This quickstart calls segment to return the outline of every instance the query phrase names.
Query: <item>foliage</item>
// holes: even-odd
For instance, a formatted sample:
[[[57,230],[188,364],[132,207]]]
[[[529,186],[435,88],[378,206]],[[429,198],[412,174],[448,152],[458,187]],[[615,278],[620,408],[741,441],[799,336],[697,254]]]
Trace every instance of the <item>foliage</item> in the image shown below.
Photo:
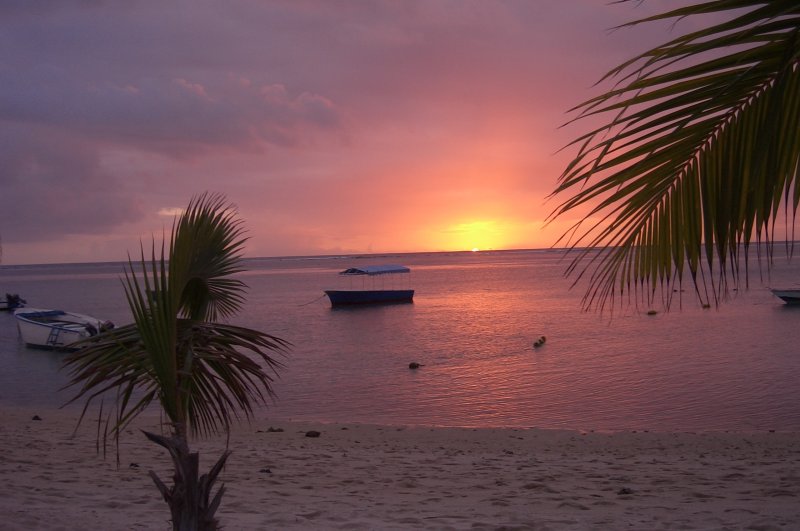
[[[554,194],[572,194],[554,209],[551,220],[579,208],[587,213],[561,238],[576,254],[567,271],[581,278],[588,273],[589,287],[584,297],[585,307],[601,307],[620,298],[646,297],[649,303],[660,288],[666,304],[688,271],[700,302],[719,301],[730,287],[746,283],[749,249],[767,250],[767,265],[772,257],[776,221],[783,220],[788,240],[792,240],[800,191],[798,184],[800,147],[800,4],[795,0],[718,0],[702,2],[624,25],[690,17],[709,16],[726,21],[686,34],[641,54],[610,71],[603,79],[617,78],[614,88],[575,107],[578,119],[605,118],[608,122],[578,137],[570,146],[578,146],[578,153],[562,174]]]
[[[270,353],[284,353],[289,344],[281,339],[258,331],[220,322],[236,314],[244,301],[244,283],[230,276],[241,271],[240,260],[245,239],[235,212],[221,196],[204,194],[191,201],[186,211],[175,221],[167,254],[163,242],[158,253],[154,242],[149,263],[142,248],[139,272],[130,258],[123,282],[134,323],[87,338],[64,362],[71,373],[70,385],[81,386],[73,400],[85,399],[82,418],[93,401],[116,389],[117,407],[107,421],[117,441],[124,428],[153,402],[158,403],[167,419],[171,433],[169,437],[145,432],[147,438],[169,450],[174,466],[174,486],[168,487],[151,471],[151,476],[172,511],[174,529],[217,529],[215,513],[225,488],[212,497],[212,487],[230,452],[225,452],[208,474],[199,475],[199,455],[189,450],[188,437],[190,433],[203,435],[229,429],[231,421],[238,419],[241,411],[249,418],[255,404],[265,402],[272,394],[273,375],[281,365]]]
[[[171,424],[185,426],[200,434],[212,433],[228,427],[242,410],[248,417],[255,404],[272,395],[272,374],[281,364],[268,353],[284,351],[288,344],[279,338],[257,331],[215,321],[233,315],[241,308],[244,283],[229,276],[241,271],[240,253],[245,240],[235,213],[220,196],[205,194],[193,200],[173,228],[167,261],[162,244],[158,258],[154,243],[150,263],[146,262],[143,249],[140,263],[143,279],[138,278],[133,262],[129,260],[123,284],[135,322],[89,339],[83,347],[67,358],[66,363],[72,374],[71,385],[83,384],[75,399],[86,398],[86,405],[114,388],[119,391],[119,422],[114,429],[117,433],[151,403],[158,401]]]

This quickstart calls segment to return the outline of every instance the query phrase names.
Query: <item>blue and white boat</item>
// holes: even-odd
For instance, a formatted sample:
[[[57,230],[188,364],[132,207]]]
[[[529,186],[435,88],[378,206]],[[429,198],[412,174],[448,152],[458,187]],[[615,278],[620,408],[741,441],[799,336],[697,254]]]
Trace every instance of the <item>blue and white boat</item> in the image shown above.
[[[23,308],[14,311],[14,316],[16,317],[19,331],[24,343],[30,347],[60,350],[69,350],[74,348],[73,344],[83,339],[87,338],[114,327],[113,323],[82,314],[50,309]]]
[[[404,266],[396,265],[373,265],[354,268],[349,268],[339,273],[340,276],[347,277],[351,285],[349,290],[325,290],[333,306],[397,303],[408,303],[413,302],[414,290],[406,287],[402,288],[395,285],[400,283],[396,276],[410,273],[410,269]],[[360,289],[353,289],[353,283],[360,282]]]
[[[771,289],[771,291],[774,295],[782,300],[787,304],[800,304],[800,289],[795,288],[793,289]]]

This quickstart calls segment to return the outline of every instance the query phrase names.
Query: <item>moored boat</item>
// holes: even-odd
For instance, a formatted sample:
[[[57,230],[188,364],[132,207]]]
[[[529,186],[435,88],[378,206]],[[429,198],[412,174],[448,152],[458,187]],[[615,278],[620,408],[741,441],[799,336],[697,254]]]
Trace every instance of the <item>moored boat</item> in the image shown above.
[[[14,314],[16,318],[20,334],[25,344],[32,347],[49,349],[66,350],[72,349],[74,343],[114,327],[113,323],[101,320],[91,316],[59,310],[45,309],[26,308],[15,310]]]
[[[771,292],[776,296],[781,299],[788,304],[800,304],[800,288],[796,289],[771,289]]]
[[[0,297],[0,311],[9,311],[14,310],[18,308],[24,307],[26,301],[17,294],[12,294],[6,293],[4,297]]]
[[[406,303],[413,302],[414,290],[405,288],[401,289],[391,286],[386,290],[386,275],[408,274],[411,270],[407,267],[396,265],[375,265],[356,268],[349,268],[338,274],[347,277],[362,277],[362,288],[366,288],[365,282],[372,282],[371,289],[324,290],[333,306],[377,304],[396,303]],[[380,282],[381,286],[377,287],[375,282]],[[380,276],[380,281],[376,280]]]

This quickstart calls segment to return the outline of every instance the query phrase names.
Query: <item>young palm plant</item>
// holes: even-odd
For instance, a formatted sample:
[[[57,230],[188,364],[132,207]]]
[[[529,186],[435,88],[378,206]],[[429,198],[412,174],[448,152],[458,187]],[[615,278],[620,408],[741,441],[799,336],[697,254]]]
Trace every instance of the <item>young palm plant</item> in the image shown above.
[[[141,250],[141,279],[137,275],[133,261],[129,259],[123,282],[134,322],[88,339],[66,359],[65,366],[71,373],[70,385],[81,386],[72,401],[85,399],[82,419],[93,401],[115,391],[116,407],[107,420],[116,441],[126,426],[153,402],[159,405],[166,420],[167,435],[145,432],[145,437],[169,450],[174,466],[174,484],[168,487],[152,470],[150,474],[170,509],[174,530],[217,530],[216,512],[224,490],[223,486],[212,496],[213,485],[230,453],[226,451],[206,475],[199,475],[199,455],[190,451],[189,436],[211,434],[229,430],[232,421],[251,416],[254,405],[263,403],[273,395],[273,377],[282,365],[272,354],[284,354],[289,345],[285,340],[257,331],[222,322],[236,314],[244,301],[244,283],[230,276],[242,270],[240,263],[244,241],[242,224],[231,205],[220,195],[204,194],[193,199],[185,212],[174,223],[167,253],[163,242],[158,253],[154,241],[149,264]]]
[[[718,22],[686,34],[638,55],[606,75],[619,81],[612,89],[577,106],[578,118],[607,117],[606,123],[575,139],[579,152],[564,171],[554,194],[570,194],[553,212],[555,218],[582,208],[586,213],[566,236],[577,253],[568,271],[590,276],[584,304],[603,306],[607,300],[633,292],[651,299],[660,285],[667,303],[688,270],[700,302],[719,301],[730,285],[740,284],[740,258],[744,254],[744,281],[747,282],[747,254],[752,243],[765,243],[770,261],[776,220],[784,220],[787,241],[792,238],[800,195],[800,1],[794,0],[711,0],[683,6],[630,24],[690,17],[711,17]]]

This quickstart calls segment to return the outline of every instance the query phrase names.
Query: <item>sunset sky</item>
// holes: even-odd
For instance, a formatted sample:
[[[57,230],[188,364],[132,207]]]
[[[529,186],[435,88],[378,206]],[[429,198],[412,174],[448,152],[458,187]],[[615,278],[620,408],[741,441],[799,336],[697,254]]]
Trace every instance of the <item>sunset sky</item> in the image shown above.
[[[557,151],[587,129],[584,123],[561,128],[569,108],[601,91],[592,85],[611,67],[687,28],[654,25],[610,31],[616,25],[676,6],[676,1],[654,0],[609,5],[605,0],[341,0],[201,0],[104,2],[99,0],[7,1],[0,2],[0,236],[3,264],[124,260],[140,243],[169,230],[174,215],[193,195],[206,191],[223,193],[239,210],[250,235],[246,256],[269,256],[548,247],[555,242],[570,220],[543,226],[557,201],[547,199],[574,150]]]

